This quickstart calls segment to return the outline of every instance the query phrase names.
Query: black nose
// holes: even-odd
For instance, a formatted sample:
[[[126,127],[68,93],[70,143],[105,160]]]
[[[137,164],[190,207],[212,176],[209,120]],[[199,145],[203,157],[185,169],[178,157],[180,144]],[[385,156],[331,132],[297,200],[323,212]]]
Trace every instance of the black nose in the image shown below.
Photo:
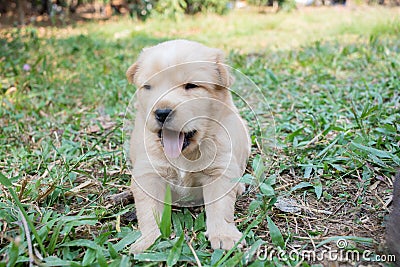
[[[155,112],[155,116],[157,120],[161,123],[164,123],[171,112],[173,110],[169,109],[157,109]]]

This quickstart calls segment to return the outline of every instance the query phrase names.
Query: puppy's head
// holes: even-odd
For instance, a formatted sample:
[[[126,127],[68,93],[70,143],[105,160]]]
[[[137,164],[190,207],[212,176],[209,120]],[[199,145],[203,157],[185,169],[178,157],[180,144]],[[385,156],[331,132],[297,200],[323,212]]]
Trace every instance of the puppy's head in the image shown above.
[[[218,122],[220,113],[226,103],[229,103],[230,96],[228,88],[232,83],[233,79],[227,67],[223,64],[224,58],[222,51],[199,44],[195,42],[183,40],[165,42],[143,50],[138,59],[126,72],[129,82],[134,83],[138,89],[136,106],[138,110],[138,116],[144,116],[146,128],[153,134],[155,138],[159,138],[167,156],[173,158],[178,157],[182,151],[192,151],[204,137],[208,136],[213,123]]]

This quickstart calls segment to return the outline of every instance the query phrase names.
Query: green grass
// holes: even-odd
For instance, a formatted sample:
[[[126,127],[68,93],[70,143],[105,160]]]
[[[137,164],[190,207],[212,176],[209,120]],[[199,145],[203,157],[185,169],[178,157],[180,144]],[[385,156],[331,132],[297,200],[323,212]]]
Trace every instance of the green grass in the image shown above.
[[[37,262],[43,262],[47,265],[102,266],[158,265],[160,261],[170,264],[197,265],[196,256],[203,266],[264,265],[254,256],[259,248],[271,245],[288,253],[295,248],[322,250],[325,243],[332,245],[342,236],[354,248],[382,253],[384,218],[387,214],[393,176],[399,166],[400,118],[400,49],[398,9],[375,9],[362,7],[354,9],[304,9],[292,13],[260,14],[252,10],[235,11],[225,16],[195,16],[176,22],[151,20],[141,23],[126,20],[106,22],[101,25],[90,23],[59,29],[33,27],[1,30],[0,69],[0,171],[5,177],[0,176],[0,266],[21,266],[29,262],[30,245]],[[132,214],[134,204],[115,205],[106,198],[129,188],[130,177],[123,152],[124,138],[122,128],[125,110],[135,90],[127,83],[124,73],[143,47],[174,38],[188,38],[226,50],[231,65],[245,74],[258,85],[269,106],[256,99],[247,99],[254,107],[261,125],[259,130],[246,109],[238,103],[244,116],[248,118],[252,134],[264,133],[266,146],[262,152],[255,148],[244,181],[260,188],[238,199],[237,219],[240,230],[246,234],[247,250],[212,251],[205,235],[205,215],[203,209],[173,209],[171,220],[172,234],[170,238],[162,238],[146,253],[133,257],[128,254],[130,243],[139,237]],[[300,206],[300,213],[282,212],[274,204],[279,197],[290,199]],[[301,260],[275,257],[265,265],[297,265]],[[31,71],[23,71],[24,64],[30,64]]]

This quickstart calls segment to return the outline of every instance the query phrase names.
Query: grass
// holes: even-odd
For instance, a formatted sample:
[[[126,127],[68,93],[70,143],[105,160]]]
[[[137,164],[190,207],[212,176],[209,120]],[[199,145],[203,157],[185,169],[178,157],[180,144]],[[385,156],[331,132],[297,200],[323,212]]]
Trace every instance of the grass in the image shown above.
[[[141,23],[126,20],[81,24],[60,29],[33,27],[1,30],[0,69],[0,171],[0,252],[1,266],[26,266],[30,258],[49,266],[128,266],[132,265],[157,266],[161,262],[181,265],[226,266],[249,265],[308,266],[315,261],[302,257],[281,257],[295,250],[321,252],[343,238],[348,244],[347,250],[371,251],[373,256],[383,254],[385,217],[388,213],[395,169],[400,167],[399,151],[400,51],[398,9],[358,8],[322,8],[297,10],[293,13],[260,14],[252,10],[235,11],[223,17],[201,15],[176,22],[153,20]],[[248,119],[253,137],[262,135],[263,151],[254,146],[248,169],[243,181],[258,188],[241,197],[237,204],[237,222],[247,241],[247,250],[212,251],[205,235],[205,214],[202,208],[173,210],[170,224],[173,230],[170,237],[161,239],[147,252],[133,257],[128,254],[130,243],[139,237],[134,216],[134,204],[128,201],[118,205],[109,200],[109,196],[126,190],[131,182],[123,152],[124,134],[122,130],[125,110],[135,91],[127,83],[124,73],[143,47],[174,38],[188,38],[226,50],[232,66],[247,75],[260,89],[262,94],[246,99],[254,109],[259,123],[259,128],[246,107],[237,101],[243,116]],[[280,248],[285,253],[261,260],[264,252],[276,251]],[[24,71],[24,64],[29,64],[30,70]]]

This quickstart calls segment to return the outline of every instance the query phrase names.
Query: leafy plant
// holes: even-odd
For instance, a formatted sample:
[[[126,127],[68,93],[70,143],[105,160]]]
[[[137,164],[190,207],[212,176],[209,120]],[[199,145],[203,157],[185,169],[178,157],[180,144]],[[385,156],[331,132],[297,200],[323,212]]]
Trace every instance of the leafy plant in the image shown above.
[[[162,235],[162,237],[167,238],[170,236],[171,232],[171,211],[172,199],[171,190],[169,185],[167,185],[166,190],[164,203],[164,207],[161,219],[159,223],[159,227]]]

